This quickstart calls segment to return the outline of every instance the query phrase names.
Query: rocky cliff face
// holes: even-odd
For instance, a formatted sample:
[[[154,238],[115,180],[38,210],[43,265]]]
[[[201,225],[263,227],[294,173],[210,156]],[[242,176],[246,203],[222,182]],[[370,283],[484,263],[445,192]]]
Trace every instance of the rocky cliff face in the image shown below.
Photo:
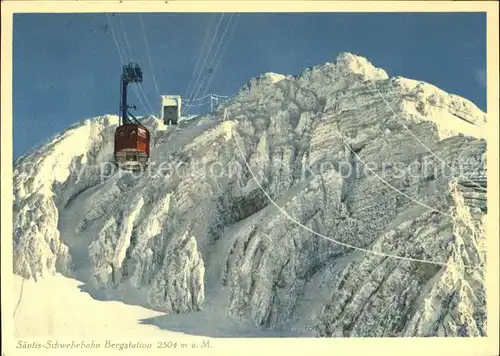
[[[91,290],[112,291],[117,298],[136,301],[161,310],[184,313],[202,310],[210,300],[222,297],[227,317],[244,317],[264,328],[293,327],[318,336],[478,336],[486,334],[484,275],[484,221],[486,212],[485,114],[470,102],[425,83],[402,78],[391,78],[382,70],[373,67],[366,59],[350,54],[340,54],[335,62],[311,68],[296,77],[267,73],[248,82],[232,100],[220,106],[216,113],[181,122],[178,128],[166,127],[153,117],[143,119],[153,136],[151,168],[140,176],[116,171],[112,165],[113,133],[119,119],[113,116],[98,117],[78,124],[17,161],[14,168],[14,272],[26,278],[40,278],[58,271],[84,281]],[[342,243],[383,254],[374,254],[321,238],[318,234]]]

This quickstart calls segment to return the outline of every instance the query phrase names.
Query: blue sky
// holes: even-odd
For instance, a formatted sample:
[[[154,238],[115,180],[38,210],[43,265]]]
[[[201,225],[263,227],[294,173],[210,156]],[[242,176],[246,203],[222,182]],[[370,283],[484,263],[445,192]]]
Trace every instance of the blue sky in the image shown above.
[[[212,49],[216,48],[227,24],[228,30],[217,57],[208,56],[203,73],[193,75],[198,59],[201,67],[205,57],[203,43],[208,44],[212,39],[212,35],[204,42],[208,29],[212,34],[222,14],[187,14],[143,13],[144,34],[137,14],[110,15],[111,22],[124,58],[132,57],[144,70],[143,90],[155,113],[159,110],[159,99],[154,85],[153,74],[161,94],[200,94],[212,92],[222,95],[232,95],[253,76],[269,71],[285,74],[298,74],[307,66],[333,61],[339,52],[352,52],[365,57],[375,65],[387,71],[390,76],[401,76],[429,82],[449,92],[465,97],[486,111],[485,69],[486,65],[486,13],[302,13],[290,14],[282,13],[224,14]],[[119,78],[121,71],[121,63],[105,14],[101,13],[83,14],[14,14],[14,62],[13,103],[14,157],[18,157],[74,123],[90,117],[117,112],[119,103]],[[138,106],[137,115],[149,114],[131,90],[128,101]],[[188,90],[198,77],[200,89]],[[192,113],[199,113],[210,109],[205,105]],[[120,18],[123,22],[128,41],[125,40]],[[149,45],[149,52],[145,48],[144,33]],[[150,59],[155,70],[151,71]],[[131,46],[129,54],[126,42]]]

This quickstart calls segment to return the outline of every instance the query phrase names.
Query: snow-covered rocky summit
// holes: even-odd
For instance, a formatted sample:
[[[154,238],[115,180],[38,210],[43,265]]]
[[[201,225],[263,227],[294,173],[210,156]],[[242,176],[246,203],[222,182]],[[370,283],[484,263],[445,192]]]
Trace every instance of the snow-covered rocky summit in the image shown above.
[[[143,118],[152,135],[151,169],[139,176],[116,171],[112,165],[113,135],[119,118],[108,115],[83,121],[17,160],[14,167],[14,272],[22,277],[39,279],[58,271],[83,281],[88,291],[166,311],[185,313],[208,310],[216,304],[224,317],[246,319],[263,328],[291,328],[319,336],[477,336],[486,334],[484,275],[485,252],[486,177],[484,128],[487,116],[471,102],[426,83],[388,75],[361,57],[344,52],[332,63],[309,68],[296,77],[268,73],[249,81],[233,99],[221,105],[215,113],[180,123],[178,128],[166,127],[154,117]],[[380,255],[353,249],[320,237],[312,231],[345,244],[390,255],[432,261],[428,263]],[[277,203],[278,210],[261,188]]]

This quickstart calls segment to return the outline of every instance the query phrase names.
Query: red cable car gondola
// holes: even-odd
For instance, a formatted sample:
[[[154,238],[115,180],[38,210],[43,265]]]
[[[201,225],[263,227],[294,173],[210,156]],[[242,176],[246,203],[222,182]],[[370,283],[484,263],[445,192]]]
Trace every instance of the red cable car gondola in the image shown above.
[[[120,169],[131,171],[144,171],[148,165],[150,154],[150,136],[149,132],[133,115],[128,112],[129,108],[135,108],[135,106],[127,106],[127,85],[130,83],[142,82],[142,72],[140,67],[135,63],[131,63],[123,66],[123,72],[121,78],[121,94],[120,113],[121,111],[120,124],[115,131],[114,152],[115,162]]]
[[[150,154],[149,148],[150,144],[150,136],[148,130],[143,126],[139,124],[125,124],[118,127],[115,132],[115,142],[114,151],[115,161],[121,169],[134,171],[143,170],[147,167]]]

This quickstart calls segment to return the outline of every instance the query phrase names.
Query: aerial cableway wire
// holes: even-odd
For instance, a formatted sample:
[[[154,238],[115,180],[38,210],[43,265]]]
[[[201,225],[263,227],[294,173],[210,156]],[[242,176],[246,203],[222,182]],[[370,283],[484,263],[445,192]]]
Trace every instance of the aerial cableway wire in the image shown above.
[[[108,13],[105,13],[112,35],[113,40],[120,58],[122,65],[125,65],[125,60],[120,49],[112,23]],[[137,92],[135,92],[136,95],[141,105],[145,108],[145,106]],[[120,108],[119,113],[121,110]]]
[[[230,36],[226,37],[232,21],[235,14],[232,13],[226,25],[223,33],[218,43],[216,50],[212,54],[210,62],[208,68],[211,72],[208,76],[210,77],[207,86],[206,86],[203,94],[200,98],[204,98],[211,95],[211,100],[214,99],[227,98],[227,96],[224,96],[211,93],[212,94],[205,94],[208,92],[210,84],[214,76],[216,70],[225,52],[227,46],[229,42]],[[207,78],[207,74],[205,74],[202,80],[199,84],[197,88],[195,93],[186,101],[191,102],[200,99],[196,98],[203,86]],[[209,57],[209,53],[207,53],[204,63],[198,76],[198,81],[205,67],[204,65]],[[220,55],[216,63],[215,67],[212,68],[213,63],[217,58],[220,53]],[[221,51],[220,51],[222,43],[225,43]],[[232,35],[234,31],[230,31],[230,35]],[[240,14],[237,14],[237,19]],[[215,36],[212,41],[212,43],[215,39]],[[190,106],[188,106],[183,109],[186,109]],[[220,26],[220,20],[218,26]],[[233,26],[234,24],[237,22],[233,22]],[[227,41],[223,41],[227,38]],[[195,97],[193,100],[193,96]],[[218,99],[217,102],[218,105]]]
[[[130,46],[128,42],[122,18],[120,13],[117,13],[119,21],[125,41],[126,47],[126,52],[128,55],[127,61],[133,61],[133,59]]]
[[[448,167],[449,167],[452,173],[455,174],[453,168],[449,165],[441,158],[435,153],[424,143],[420,139],[403,123],[404,128],[408,131],[415,140],[419,143],[430,153],[438,160],[443,164]],[[395,111],[392,106],[388,103],[386,99],[380,91],[377,86],[377,85],[373,79],[371,79],[371,83],[372,83],[376,91],[379,96],[389,109],[396,118],[400,118]],[[463,176],[458,176],[464,178],[462,179],[472,184],[485,192],[487,189],[475,182]]]
[[[214,97],[221,98],[230,98],[230,96],[226,96],[215,94],[210,94],[214,96]]]
[[[211,83],[216,74],[217,70],[225,52],[227,46],[231,40],[236,28],[237,23],[239,19],[239,14],[235,15],[237,16],[235,22],[233,23],[233,27],[228,37],[227,41],[226,41],[222,50],[222,54],[219,58],[213,70],[208,82],[207,87],[205,91],[206,92],[210,86]],[[214,94],[214,96],[224,98],[229,98],[226,96],[221,96]]]
[[[218,34],[221,22],[225,15],[223,12],[220,16],[218,21],[216,27],[206,53],[205,53],[203,62],[202,63],[198,70],[195,74],[196,79],[187,98],[191,100],[194,96],[194,92],[196,91],[199,81],[200,77],[204,71],[205,67],[205,64],[212,50],[213,45]]]
[[[188,98],[191,99],[193,98],[198,86],[199,81],[208,58],[212,50],[212,48],[218,33],[220,25],[224,16],[224,13],[222,13],[218,22],[214,35],[210,44],[209,49],[206,55],[194,85],[193,89],[190,94]]]
[[[127,34],[123,22],[122,18],[119,13],[118,15],[119,19],[123,33],[126,45],[128,49],[130,57],[130,59],[133,63],[134,60],[132,56],[132,53]],[[153,109],[148,99],[142,86],[142,83],[139,82],[138,85],[139,92],[143,97],[146,102],[148,107],[153,113]],[[132,87],[134,91],[135,91],[137,96],[139,96],[135,87]]]
[[[105,13],[107,19],[112,35],[115,45],[121,61],[122,65],[125,65],[126,63],[119,46],[113,26],[110,18],[108,14],[109,13]],[[143,108],[146,108],[143,101],[142,102],[141,98],[135,90],[134,92]]]
[[[126,46],[128,50],[128,55],[127,62],[133,62],[132,53],[130,46],[128,42],[127,35],[124,28],[123,21],[119,13],[118,15],[118,19],[120,23],[124,37]],[[142,97],[139,94],[137,87],[133,86],[132,85],[132,90],[141,104],[141,106],[145,109],[147,109]],[[125,62],[121,63],[125,65]]]
[[[230,24],[234,15],[234,13],[232,13],[224,29],[224,31],[211,58],[211,60],[207,67],[209,71],[211,69],[215,59],[217,56],[221,47],[222,42],[227,32],[229,24]],[[204,84],[207,77],[206,73],[203,77],[202,81],[201,81],[197,91],[195,92],[194,96],[196,97],[200,91]]]
[[[127,51],[122,51],[120,46],[109,14],[105,13],[112,35],[114,43],[121,61],[122,65],[126,65],[126,60],[134,61],[130,44],[125,28],[122,17],[118,14],[119,19]],[[183,110],[190,107],[198,107],[210,104],[212,99],[229,98],[226,96],[210,93],[197,98],[184,99],[185,105],[183,105]],[[139,13],[138,15],[149,62],[156,92],[159,97],[161,96],[157,83],[151,56],[150,49],[142,18]],[[141,84],[137,87],[132,87],[137,98],[143,108],[148,107],[152,112],[154,111]],[[217,27],[207,52],[202,66],[199,70],[197,80],[199,80],[214,45],[224,13],[220,17]],[[220,41],[215,52],[212,53],[213,56],[209,64],[213,64],[220,47],[223,42],[233,14],[230,18]],[[201,56],[199,56],[197,64],[198,68],[201,61]],[[198,86],[197,93],[201,87],[202,81]],[[227,45],[227,41],[223,48],[223,52]],[[125,58],[124,54],[128,54],[128,58]],[[191,96],[196,88],[194,86]],[[208,34],[204,41],[208,40]],[[221,56],[217,62],[220,63]],[[206,98],[211,98],[207,102]],[[196,69],[192,76],[193,79]],[[214,24],[213,20],[210,26]],[[208,47],[205,44],[204,48]]]
[[[210,101],[200,102],[202,103],[191,104],[189,103],[185,104],[185,106],[190,107],[199,107],[203,106],[208,105],[212,102],[209,100]]]
[[[230,96],[226,96],[213,93],[209,93],[201,97],[196,98],[191,100],[187,99],[183,100],[183,102],[191,103],[203,100],[210,97],[220,99],[225,99],[230,98]]]
[[[215,74],[216,67],[212,65],[215,63],[218,65],[224,55],[227,45],[228,41],[224,42],[226,35],[228,40],[230,35],[235,29],[228,34],[228,30],[235,14],[232,13],[227,23],[212,60],[207,68],[212,69],[208,79],[208,82],[202,95],[206,94],[210,87],[211,82]],[[206,75],[200,87],[200,90],[205,81]],[[220,52],[220,56],[217,62],[215,61]],[[224,45],[220,51],[218,50],[221,48],[222,42]],[[198,94],[196,92],[195,96]]]
[[[192,73],[191,77],[185,92],[184,93],[183,97],[186,97],[190,91],[195,77],[198,72],[200,63],[201,63],[201,59],[203,56],[204,52],[207,47],[209,36],[211,32],[212,28],[215,23],[216,16],[212,16],[208,28],[206,32],[205,37],[202,43],[201,49],[196,62],[195,68]]]
[[[436,265],[445,267],[452,265],[456,265],[455,263],[435,261],[391,254],[380,251],[371,250],[341,242],[335,239],[319,233],[303,224],[289,214],[271,198],[262,186],[253,172],[243,152],[237,139],[234,134],[240,135],[233,128],[231,136],[235,142],[242,158],[253,179],[259,188],[267,198],[271,204],[275,206],[282,215],[297,225],[313,234],[342,246],[355,250],[369,254],[396,259],[409,261]],[[421,205],[425,206],[431,210],[436,211],[446,216],[451,216],[448,214],[437,210],[415,200],[410,198]],[[391,184],[387,182],[380,176],[376,175],[381,180],[395,190],[403,194],[404,196],[408,197],[407,195],[391,185]],[[484,266],[466,265],[464,263],[463,267],[469,269],[484,269]],[[350,146],[345,144],[343,137],[340,137],[348,149],[357,156],[355,151]],[[224,121],[229,120],[226,110],[224,113]],[[365,164],[362,160],[358,157],[363,164]]]
[[[216,96],[215,94],[209,94],[205,95],[201,97],[193,99],[186,99],[182,101],[189,102],[194,102],[202,100],[211,96],[211,95]]]
[[[141,15],[139,12],[138,16],[145,45],[149,63],[150,65],[153,81],[154,85],[158,98],[161,96],[160,93],[157,83],[151,56],[151,53],[144,26]]]

